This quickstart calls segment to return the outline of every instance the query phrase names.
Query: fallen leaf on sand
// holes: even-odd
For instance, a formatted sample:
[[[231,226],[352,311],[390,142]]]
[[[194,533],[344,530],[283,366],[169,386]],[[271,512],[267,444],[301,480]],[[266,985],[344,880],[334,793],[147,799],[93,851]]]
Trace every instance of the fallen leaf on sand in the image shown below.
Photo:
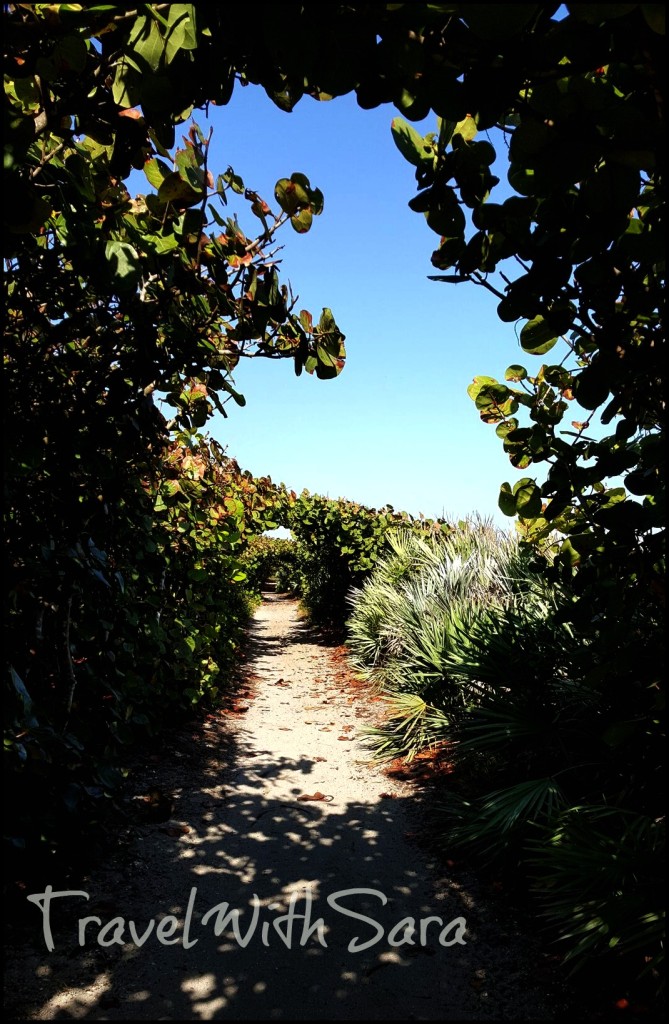
[[[145,794],[133,798],[139,818],[147,822],[157,823],[169,821],[174,811],[174,803],[171,797],[166,795],[158,787],[154,787]]]
[[[317,792],[311,795],[304,794],[297,797],[297,800],[301,802],[312,801],[329,801],[334,798],[330,795],[326,795],[320,792]]]
[[[191,829],[188,825],[172,825],[168,827],[161,828],[160,831],[171,837],[177,837],[190,833]]]

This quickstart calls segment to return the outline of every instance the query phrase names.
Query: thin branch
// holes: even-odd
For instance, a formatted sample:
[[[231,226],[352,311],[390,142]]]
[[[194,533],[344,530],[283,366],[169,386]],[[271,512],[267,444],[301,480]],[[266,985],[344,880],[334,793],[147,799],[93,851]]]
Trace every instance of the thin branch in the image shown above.
[[[471,277],[475,283],[481,285],[501,300],[505,299],[505,295],[489,283],[482,275],[477,272],[472,272]]]
[[[268,228],[259,236],[255,240],[245,247],[245,252],[249,253],[267,243],[271,238],[278,228],[284,224],[288,218],[288,214],[283,213],[278,216],[271,214],[274,218],[274,224]]]
[[[70,637],[71,615],[72,598],[71,594],[68,598],[65,616],[65,623],[63,633],[63,637],[66,661],[70,683],[66,704],[66,713],[63,728],[64,733],[66,729],[70,718],[74,694],[77,683],[70,647]]]
[[[200,210],[200,215],[201,224],[206,224],[206,205],[209,198],[207,190],[208,158],[210,144],[213,133],[213,127],[210,127],[207,139],[204,145],[204,163],[203,167],[204,183],[204,192]],[[202,229],[200,226],[200,238],[198,242],[196,264],[198,274],[200,274],[201,268],[202,246]]]
[[[30,176],[31,180],[33,180],[41,173],[43,169],[66,145],[66,140],[63,140],[62,142],[41,159],[40,164],[31,171]],[[46,126],[46,120],[45,122],[45,128]]]

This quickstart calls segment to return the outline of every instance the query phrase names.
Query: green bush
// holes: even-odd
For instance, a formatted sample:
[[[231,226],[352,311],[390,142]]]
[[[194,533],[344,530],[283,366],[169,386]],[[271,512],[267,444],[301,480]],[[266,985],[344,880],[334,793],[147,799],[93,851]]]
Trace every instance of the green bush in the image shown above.
[[[552,935],[561,941],[566,960],[580,964],[592,957],[626,952],[656,969],[662,957],[664,833],[662,789],[658,771],[663,756],[662,703],[659,688],[644,686],[662,630],[651,594],[627,622],[620,622],[614,644],[599,615],[579,629],[570,620],[570,606],[575,599],[567,585],[551,587],[535,572],[527,546],[478,524],[429,544],[410,535],[389,537],[392,552],[381,560],[365,585],[353,597],[348,640],[354,661],[387,698],[387,719],[368,733],[376,758],[408,757],[448,744],[448,759],[455,766],[447,787],[434,792],[434,809],[445,850],[462,849],[529,887]]]
[[[10,479],[7,487],[23,560],[12,569],[6,654],[9,664],[5,727],[5,767],[8,797],[4,832],[12,850],[42,858],[50,850],[72,845],[82,828],[96,828],[108,809],[132,749],[187,715],[198,702],[215,700],[237,660],[252,603],[238,557],[245,534],[264,527],[274,513],[270,482],[252,478],[196,432],[182,431],[163,445],[157,477],[128,475],[114,509],[81,507],[78,521],[63,514],[63,502],[73,478],[64,478],[58,498],[46,470],[42,481],[35,472],[30,487],[50,487],[55,500],[37,506],[19,480]],[[31,544],[21,525],[31,520],[35,539]],[[87,467],[80,469],[86,492],[92,485]]]
[[[285,539],[281,539],[277,541],[276,555],[273,573],[278,593],[299,594],[301,585],[300,581],[298,547],[296,541]]]
[[[361,586],[375,565],[383,550],[386,535],[392,530],[404,528],[426,535],[448,529],[444,524],[397,512],[390,506],[377,510],[343,499],[334,500],[304,491],[288,505],[287,521],[297,542],[297,563],[300,595],[311,620],[314,624],[343,629],[348,613],[347,599],[351,589]]]

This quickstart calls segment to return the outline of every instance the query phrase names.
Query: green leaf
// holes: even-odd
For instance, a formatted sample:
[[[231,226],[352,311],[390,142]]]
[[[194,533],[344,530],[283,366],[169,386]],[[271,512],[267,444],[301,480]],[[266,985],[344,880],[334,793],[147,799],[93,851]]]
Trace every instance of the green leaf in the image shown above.
[[[121,108],[132,108],[140,99],[139,86],[141,79],[141,73],[137,65],[129,55],[125,54],[120,60],[116,68],[112,90],[112,97],[115,104]]]
[[[158,190],[158,199],[162,202],[172,202],[178,205],[192,205],[202,200],[204,192],[197,191],[186,181],[181,176],[178,172],[171,172],[163,181]]]
[[[498,501],[498,505],[503,514],[512,517],[516,515],[516,498],[512,491],[509,483],[506,482],[501,485]]]
[[[225,381],[222,386],[225,391],[230,395],[238,406],[243,407],[246,405],[246,400],[243,394],[239,393],[232,385]]]
[[[522,381],[528,377],[527,370],[522,366],[518,364],[512,364],[505,372],[505,380],[510,381]]]
[[[442,237],[439,248],[432,253],[431,261],[434,266],[440,269],[448,269],[456,265],[459,259],[465,250],[464,233],[450,237]],[[448,283],[456,283],[469,280],[469,275],[458,274],[456,275],[448,275],[443,278],[435,276],[429,279],[442,280]]]
[[[496,435],[503,439],[518,429],[518,425],[519,421],[514,417],[512,417],[498,424],[496,428]]]
[[[512,391],[501,383],[484,385],[474,400],[482,418],[487,422],[497,422],[504,417],[514,414],[518,408],[518,402]]]
[[[591,23],[598,24],[624,16],[634,10],[638,6],[635,4],[587,4],[580,3],[569,5],[570,14],[577,18]]]
[[[428,226],[439,235],[451,239],[462,241],[466,223],[466,219],[455,193],[451,188],[446,188],[434,197],[426,214]],[[441,269],[445,269],[444,263],[436,263]]]
[[[278,180],[275,186],[274,195],[276,200],[283,211],[291,216],[295,214],[298,209],[300,204],[296,192],[295,184],[289,178],[283,178]]]
[[[141,266],[137,252],[129,243],[117,241],[107,241],[105,251],[105,255],[112,267],[112,273],[115,279],[115,285],[118,290],[126,290],[133,289],[139,281]]]
[[[533,518],[540,515],[542,510],[541,492],[535,481],[530,478],[523,478],[514,485],[513,492],[515,498],[517,514],[525,518]]]
[[[179,247],[179,243],[175,236],[171,234],[165,236],[152,234],[153,235],[144,235],[142,240],[144,245],[153,249],[156,254],[163,254]]]
[[[197,44],[194,28],[192,21],[193,13],[193,4],[170,4],[168,10],[168,25],[165,37],[165,50],[166,62],[170,63],[181,49],[195,49]]]
[[[302,234],[308,232],[312,224],[313,218],[311,209],[302,209],[302,210],[291,218],[291,224],[296,232]]]
[[[444,152],[451,141],[458,124],[458,121],[451,121],[445,118],[437,117],[438,133],[438,144],[439,150]]]
[[[309,201],[310,183],[307,176],[300,172],[293,172],[291,175],[291,179],[292,183],[301,189],[304,201]]]
[[[519,33],[531,23],[540,9],[540,5],[530,4],[469,4],[462,12],[462,16],[472,31],[482,39],[495,41],[506,40]]]
[[[539,315],[532,320],[527,322],[522,329],[520,335],[520,342],[523,349],[530,354],[541,355],[549,351],[557,342],[558,336],[543,316]]]
[[[212,218],[219,226],[224,227],[226,226],[226,222],[220,215],[213,205],[214,204],[208,203],[208,209]]]
[[[395,117],[391,123],[391,130],[394,142],[406,160],[415,166],[419,166],[426,161],[432,162],[432,155],[426,151],[424,140],[418,132],[401,117]]]
[[[465,118],[457,123],[452,135],[459,135],[466,141],[471,141],[476,135],[478,131],[475,118],[471,114],[467,114]]]
[[[14,689],[22,705],[25,724],[31,727],[36,727],[38,723],[33,714],[33,701],[23,681],[14,668],[10,666],[9,671]]]
[[[88,51],[85,40],[78,36],[67,36],[57,41],[52,54],[52,59],[60,71],[66,71],[83,72],[87,62]]]
[[[226,184],[237,194],[243,194],[245,190],[244,182],[241,176],[235,174],[232,167],[228,167],[224,175],[220,175],[217,180],[217,192],[223,196],[224,194],[224,185]]]
[[[430,106],[424,90],[421,86],[419,80],[416,80],[416,85],[413,92],[403,87],[399,97],[395,102],[395,106],[402,110],[412,121],[421,121],[425,119],[430,112]],[[416,94],[420,91],[420,95]]]
[[[316,216],[321,214],[324,208],[324,197],[322,191],[319,189],[310,189],[309,196],[312,214]]]
[[[165,50],[165,42],[162,36],[158,25],[152,17],[146,15],[136,19],[127,44],[128,50],[134,53],[137,62],[141,67],[144,62],[153,72],[158,69]]]
[[[334,318],[331,309],[327,307],[323,307],[321,316],[319,320],[318,328],[319,332],[324,333],[337,331],[337,326]]]
[[[194,652],[196,647],[196,643],[193,637],[189,636],[184,636],[177,645],[177,653],[180,657],[188,659],[190,654]]]
[[[161,160],[154,158],[145,163],[143,169],[146,177],[149,182],[154,188],[159,189],[165,179],[171,173],[169,167]]]
[[[651,30],[659,35],[665,36],[666,30],[666,6],[663,4],[641,4],[640,7],[645,20]]]
[[[467,389],[467,393],[470,398],[475,401],[483,387],[490,384],[498,384],[498,381],[494,378],[484,375],[477,375]]]

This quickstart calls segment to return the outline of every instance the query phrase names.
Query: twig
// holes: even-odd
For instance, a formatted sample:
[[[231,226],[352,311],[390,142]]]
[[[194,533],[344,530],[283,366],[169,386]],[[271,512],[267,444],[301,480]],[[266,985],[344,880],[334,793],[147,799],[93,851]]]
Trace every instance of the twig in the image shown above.
[[[208,157],[210,143],[213,133],[213,127],[210,127],[208,136],[204,146],[204,163],[203,167],[204,183],[204,192],[200,210],[200,217],[201,225],[205,224],[206,220],[206,205],[209,197],[207,189]],[[196,263],[196,268],[199,275],[201,268],[202,244],[202,226],[200,226],[200,236],[198,241]]]
[[[42,157],[40,164],[31,171],[30,176],[31,180],[33,180],[40,174],[43,169],[66,145],[66,140],[64,140],[46,155]],[[44,127],[46,127],[46,119],[45,121]]]
[[[501,300],[505,299],[505,295],[489,283],[482,275],[477,272],[473,272],[471,276],[474,282],[484,287]]]
[[[70,637],[71,615],[72,596],[70,595],[67,602],[65,624],[63,633],[66,661],[70,683],[66,705],[66,711],[65,720],[62,731],[64,733],[67,727],[72,707],[74,694],[77,683],[70,648]]]

